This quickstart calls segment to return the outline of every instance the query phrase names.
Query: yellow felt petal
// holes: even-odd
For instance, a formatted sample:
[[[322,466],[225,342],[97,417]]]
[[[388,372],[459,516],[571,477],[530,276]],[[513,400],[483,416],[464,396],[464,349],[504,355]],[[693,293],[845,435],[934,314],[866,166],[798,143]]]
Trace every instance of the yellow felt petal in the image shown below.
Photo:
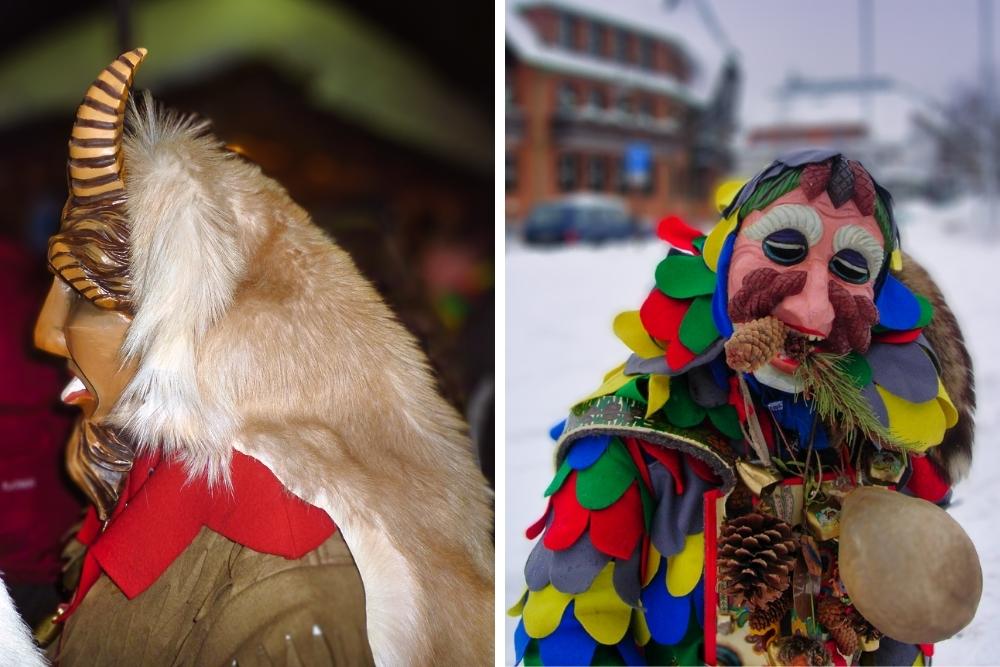
[[[645,646],[651,640],[651,634],[645,618],[645,611],[641,609],[635,609],[633,612],[630,628],[634,639],[639,646]]]
[[[664,355],[664,350],[655,344],[642,325],[640,318],[639,311],[625,311],[616,316],[613,323],[613,331],[632,351],[645,358],[658,357]]]
[[[669,388],[670,380],[669,376],[663,375],[650,375],[648,379],[648,400],[646,414],[647,418],[656,412],[666,403],[669,398]]]
[[[891,270],[897,272],[902,271],[903,267],[903,258],[901,250],[897,248],[893,250],[890,256],[890,266]]]
[[[939,386],[937,399],[944,413],[946,428],[952,428],[958,423],[958,415],[957,410],[951,400],[943,384],[939,377],[938,384]]]
[[[894,395],[877,385],[875,386],[885,405],[889,420],[889,432],[909,449],[921,452],[940,443],[943,439],[946,421],[944,412],[937,397],[923,403],[912,403]]]
[[[675,597],[687,596],[695,587],[701,578],[704,566],[704,532],[685,537],[685,545],[681,552],[668,558],[666,583],[668,592]]]
[[[522,617],[527,634],[533,638],[540,638],[548,636],[558,627],[566,608],[573,596],[567,593],[561,593],[550,584],[538,591],[530,591],[524,605]]]
[[[613,393],[633,379],[633,377],[624,375],[625,364],[621,364],[606,375],[602,384],[599,388],[586,397],[580,400],[581,402],[609,394]]]
[[[506,611],[507,615],[513,617],[517,617],[522,615],[525,604],[528,594],[528,589],[526,588],[516,603]]]
[[[643,580],[643,587],[647,586],[654,578],[659,568],[661,556],[657,549],[650,542],[647,563],[647,569],[646,574]]]
[[[717,271],[718,260],[724,243],[729,234],[735,229],[737,221],[737,217],[735,213],[728,218],[719,221],[707,237],[702,252],[703,259],[707,267],[714,272]]]
[[[574,615],[590,636],[600,643],[609,645],[618,643],[624,636],[629,626],[633,609],[619,597],[613,585],[613,573],[614,563],[611,562],[598,574],[589,590],[574,597]]]
[[[716,208],[719,213],[723,212],[725,208],[729,206],[746,182],[742,180],[732,179],[724,182],[718,186],[715,192],[715,202]]]

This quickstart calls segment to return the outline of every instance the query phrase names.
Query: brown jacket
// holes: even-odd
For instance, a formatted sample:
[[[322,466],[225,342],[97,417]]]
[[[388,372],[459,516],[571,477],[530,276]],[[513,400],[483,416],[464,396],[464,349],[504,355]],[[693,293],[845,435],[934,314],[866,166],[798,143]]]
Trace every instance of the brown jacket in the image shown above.
[[[226,665],[360,665],[373,663],[366,635],[364,592],[358,570],[339,531],[299,560],[258,553],[204,527],[193,542],[147,590],[129,601],[107,576],[102,575],[67,622],[61,638],[50,650],[49,657],[64,666]]]

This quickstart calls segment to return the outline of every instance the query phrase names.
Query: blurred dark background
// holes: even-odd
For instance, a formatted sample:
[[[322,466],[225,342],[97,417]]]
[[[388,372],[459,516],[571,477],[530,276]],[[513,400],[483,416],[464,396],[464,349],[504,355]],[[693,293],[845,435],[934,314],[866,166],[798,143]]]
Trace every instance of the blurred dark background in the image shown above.
[[[145,45],[150,53],[136,80],[136,89],[147,89],[171,107],[211,118],[216,134],[275,178],[353,257],[427,351],[445,394],[473,423],[487,474],[492,478],[492,381],[494,360],[493,211],[493,4],[452,0],[430,4],[376,0],[341,2],[318,0],[59,0],[41,3],[4,3],[0,18],[0,197],[5,203],[0,235],[37,259],[40,280],[44,280],[44,241],[56,228],[65,195],[66,144],[76,108],[88,84],[106,64],[125,49]]]

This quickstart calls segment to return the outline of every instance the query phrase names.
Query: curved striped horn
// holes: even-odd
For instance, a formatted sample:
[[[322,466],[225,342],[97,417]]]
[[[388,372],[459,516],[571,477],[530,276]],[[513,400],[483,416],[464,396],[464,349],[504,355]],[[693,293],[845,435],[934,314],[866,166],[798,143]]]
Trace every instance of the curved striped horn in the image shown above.
[[[84,205],[119,200],[124,196],[124,184],[122,176],[123,162],[121,147],[125,108],[134,75],[147,53],[146,48],[138,48],[121,55],[101,72],[89,88],[78,110],[69,143],[69,178],[71,194],[75,204]]]

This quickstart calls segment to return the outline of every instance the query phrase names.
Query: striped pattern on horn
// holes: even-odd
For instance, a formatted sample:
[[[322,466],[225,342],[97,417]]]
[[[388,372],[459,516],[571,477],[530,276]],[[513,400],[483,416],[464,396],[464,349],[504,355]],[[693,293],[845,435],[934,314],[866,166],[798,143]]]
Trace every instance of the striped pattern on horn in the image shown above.
[[[74,204],[81,205],[118,201],[123,198],[125,191],[122,175],[123,161],[121,143],[126,103],[135,72],[148,52],[143,47],[122,54],[102,71],[88,89],[78,110],[69,143],[69,173],[70,189]]]

